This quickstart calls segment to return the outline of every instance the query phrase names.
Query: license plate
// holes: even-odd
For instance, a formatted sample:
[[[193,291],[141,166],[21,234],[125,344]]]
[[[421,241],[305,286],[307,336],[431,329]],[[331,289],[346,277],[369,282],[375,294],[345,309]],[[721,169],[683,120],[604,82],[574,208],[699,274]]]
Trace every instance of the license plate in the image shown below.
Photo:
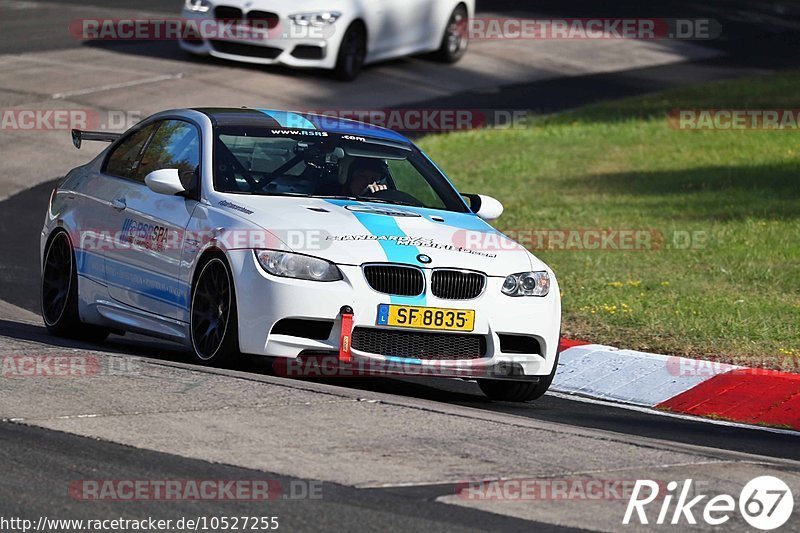
[[[470,332],[474,330],[475,316],[475,310],[445,309],[439,308],[381,304],[379,307],[377,324],[392,327],[427,329],[437,330]]]

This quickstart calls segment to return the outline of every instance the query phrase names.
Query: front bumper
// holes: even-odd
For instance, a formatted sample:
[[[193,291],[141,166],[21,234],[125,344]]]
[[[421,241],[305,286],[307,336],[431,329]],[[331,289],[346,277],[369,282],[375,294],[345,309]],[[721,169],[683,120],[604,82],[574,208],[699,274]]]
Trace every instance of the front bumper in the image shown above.
[[[344,22],[340,21],[334,26],[324,29],[324,35],[295,36],[282,28],[290,28],[293,22],[281,16],[279,28],[270,31],[264,39],[253,40],[216,39],[179,40],[181,49],[194,54],[211,56],[223,59],[254,64],[262,64],[267,65],[278,64],[298,68],[313,68],[334,69],[343,32],[337,30]],[[183,11],[183,18],[196,21],[213,20],[212,16]]]
[[[389,303],[443,308],[475,310],[475,328],[469,335],[482,337],[486,347],[481,357],[466,359],[406,358],[387,353],[370,353],[362,350],[354,343],[352,349],[354,372],[367,366],[369,372],[403,374],[438,375],[448,377],[482,377],[520,379],[550,374],[555,363],[560,333],[560,299],[558,285],[554,278],[549,296],[542,298],[511,298],[501,294],[502,278],[488,278],[486,289],[477,299],[467,301],[438,299],[429,294],[413,298],[394,297],[376,292],[368,285],[359,266],[338,266],[345,277],[342,281],[323,283],[275,277],[263,272],[251,250],[229,251],[229,258],[234,273],[238,307],[240,348],[244,353],[294,359],[314,355],[331,356],[338,353],[342,322],[340,312],[343,305],[353,308],[353,328],[423,334],[431,331],[392,328],[378,325],[378,307]],[[283,319],[293,319],[327,321],[331,323],[330,333],[326,339],[302,337],[302,332],[290,335],[273,333],[274,326]],[[504,352],[501,340],[507,336],[524,336],[535,339],[537,348],[529,353],[508,350]],[[443,333],[440,335],[462,335],[458,333]]]

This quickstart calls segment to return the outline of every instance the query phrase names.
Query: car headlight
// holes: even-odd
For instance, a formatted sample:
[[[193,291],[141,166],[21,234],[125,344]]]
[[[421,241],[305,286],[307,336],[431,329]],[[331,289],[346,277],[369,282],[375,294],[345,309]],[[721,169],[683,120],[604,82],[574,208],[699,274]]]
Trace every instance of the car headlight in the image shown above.
[[[256,256],[259,263],[266,272],[276,276],[313,281],[321,281],[328,282],[342,280],[342,274],[336,265],[325,260],[299,254],[269,250],[255,250]]]
[[[512,297],[531,296],[545,297],[549,292],[551,283],[550,278],[548,273],[544,271],[527,272],[510,275],[506,278],[502,287],[502,292],[507,295]]]
[[[325,12],[302,13],[290,15],[289,17],[296,25],[303,26],[308,26],[323,27],[335,23],[337,19],[343,15],[339,12],[333,11]]]
[[[185,0],[185,8],[188,10],[193,12],[204,13],[208,12],[212,6],[208,0]]]

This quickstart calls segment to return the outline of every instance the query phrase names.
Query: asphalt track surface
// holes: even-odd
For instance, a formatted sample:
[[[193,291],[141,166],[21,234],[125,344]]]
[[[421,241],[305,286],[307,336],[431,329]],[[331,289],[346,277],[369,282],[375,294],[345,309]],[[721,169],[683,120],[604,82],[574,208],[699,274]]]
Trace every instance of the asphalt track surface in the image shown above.
[[[64,488],[77,479],[90,479],[100,464],[109,479],[150,479],[262,480],[279,483],[283,490],[278,499],[265,502],[222,501],[201,503],[164,501],[128,502],[91,501],[91,517],[118,517],[136,519],[151,516],[163,520],[207,516],[250,517],[273,516],[289,531],[387,531],[469,531],[482,530],[527,531],[535,530],[578,531],[571,528],[563,528],[456,507],[434,502],[425,488],[410,490],[359,489],[329,483],[313,483],[305,485],[307,481],[127,447],[52,431],[0,422],[0,457],[4,466],[4,475],[0,485],[3,502],[0,506],[0,514],[27,518],[42,516],[63,519],[87,519],[87,503],[71,497]],[[298,500],[291,498],[291,486],[307,487],[323,498]],[[295,494],[302,494],[305,489],[294,489]]]
[[[518,2],[498,1],[490,6],[495,11],[544,13],[553,16],[651,16],[674,17],[706,16],[731,19],[726,38],[712,45],[725,49],[726,57],[698,63],[672,65],[615,74],[589,76],[507,86],[494,93],[454,93],[424,103],[430,107],[531,108],[531,101],[543,102],[536,108],[543,112],[555,111],[610,97],[626,96],[709,79],[720,79],[796,64],[798,32],[775,28],[768,10],[750,2],[723,2],[711,7],[689,7],[685,2],[661,2],[657,8],[644,8],[632,2],[600,7],[590,2],[561,3],[537,1],[530,9]],[[71,499],[63,488],[72,480],[97,475],[110,479],[246,479],[270,477],[289,484],[292,478],[201,460],[134,448],[45,429],[0,422],[0,464],[4,465],[0,483],[0,516],[49,516],[87,518],[87,504]],[[357,380],[325,380],[325,384],[353,391],[367,391],[407,399],[418,399],[544,422],[605,431],[622,436],[640,437],[780,459],[800,460],[800,440],[794,435],[718,425],[548,396],[530,406],[488,402],[466,383],[439,380],[431,382],[403,379]],[[357,488],[325,482],[323,500],[272,501],[266,509],[294,530],[484,530],[523,531],[568,530],[554,526],[436,502],[437,497],[453,492],[451,485],[380,488]],[[55,179],[0,201],[0,237],[5,252],[0,255],[0,299],[38,313],[38,243],[44,210]],[[132,336],[111,338],[106,345],[84,345],[48,338],[41,326],[0,319],[0,336],[18,341],[29,341],[74,349],[93,349],[169,362],[188,363],[188,356],[173,346]],[[201,504],[164,502],[93,502],[91,517],[157,517],[265,515],[264,505],[239,502],[205,502]],[[0,55],[81,46],[74,41],[34,32],[24,22],[25,12],[10,12],[12,32],[5,32],[0,42]],[[264,361],[246,360],[233,370],[258,377],[270,373]],[[148,0],[136,3],[142,10],[172,12],[163,2]],[[65,4],[119,6],[107,0],[74,1]],[[751,10],[764,14],[764,19],[746,18]],[[782,17],[790,22],[800,12],[791,10]]]

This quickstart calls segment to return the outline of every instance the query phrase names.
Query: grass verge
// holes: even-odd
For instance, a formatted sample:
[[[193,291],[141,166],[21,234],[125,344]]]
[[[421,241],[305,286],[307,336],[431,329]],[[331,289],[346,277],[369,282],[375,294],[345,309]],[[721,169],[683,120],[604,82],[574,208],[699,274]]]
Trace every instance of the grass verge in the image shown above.
[[[671,128],[666,117],[671,110],[685,108],[800,108],[800,72],[788,72],[761,77],[673,90],[645,97],[609,102],[529,122],[524,128],[479,130],[422,138],[420,143],[464,191],[491,194],[505,203],[506,212],[496,225],[507,233],[531,237],[532,251],[554,268],[563,289],[564,335],[633,349],[715,359],[797,371],[800,353],[800,131],[688,131]],[[584,230],[644,230],[655,236],[649,249],[634,251],[580,249],[581,243],[573,240],[574,249],[564,250],[552,239],[555,234],[573,238]],[[538,239],[535,230],[549,230],[550,243]]]

